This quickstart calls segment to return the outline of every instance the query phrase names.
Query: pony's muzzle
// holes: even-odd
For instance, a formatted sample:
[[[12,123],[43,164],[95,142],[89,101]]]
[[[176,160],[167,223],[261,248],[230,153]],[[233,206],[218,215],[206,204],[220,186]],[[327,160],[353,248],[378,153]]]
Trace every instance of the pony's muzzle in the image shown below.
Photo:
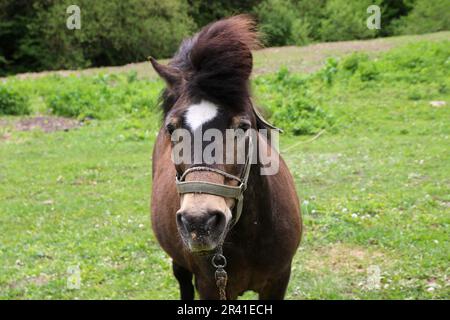
[[[213,210],[202,212],[193,212],[181,210],[177,212],[177,225],[181,236],[191,252],[197,253],[211,251],[215,249],[219,243],[225,231],[227,220],[224,212],[217,210]]]

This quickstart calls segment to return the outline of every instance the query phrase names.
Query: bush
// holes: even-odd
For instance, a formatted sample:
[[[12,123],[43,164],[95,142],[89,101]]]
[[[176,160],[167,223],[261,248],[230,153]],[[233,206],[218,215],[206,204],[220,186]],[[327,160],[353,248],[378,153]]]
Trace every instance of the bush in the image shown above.
[[[255,10],[260,22],[260,28],[266,38],[265,39],[267,45],[274,46],[281,46],[290,43],[292,22],[295,18],[295,11],[291,1],[273,0],[265,0]]]
[[[341,61],[339,69],[340,69],[344,76],[344,77],[349,76],[356,74],[360,81],[364,82],[376,80],[380,74],[380,71],[375,61],[369,61],[368,55],[364,53],[353,53]]]
[[[331,85],[338,70],[338,62],[336,59],[332,58],[328,58],[326,61],[325,65],[318,73],[325,82],[326,84]]]
[[[382,37],[393,35],[394,33],[397,22],[400,18],[406,16],[412,9],[412,4],[411,0],[382,0],[382,15],[381,28],[379,31],[379,36],[384,36]]]
[[[361,63],[367,62],[369,59],[368,55],[364,53],[358,53],[356,52],[344,58],[341,63],[341,68],[345,71],[349,72],[350,74],[354,74],[358,69]]]
[[[450,2],[441,0],[416,0],[413,9],[407,16],[403,17],[396,22],[396,26],[393,31],[397,34],[418,34],[441,31],[450,29]]]
[[[28,97],[11,88],[6,85],[0,85],[0,114],[5,115],[24,115],[30,113],[29,102]]]
[[[254,13],[259,21],[261,30],[267,35],[266,46],[301,45],[317,41],[335,41],[368,38],[398,34],[431,32],[450,29],[450,2],[441,0],[249,0],[212,1],[206,0],[126,0],[80,0],[75,3],[81,8],[81,30],[70,30],[66,29],[67,7],[73,3],[68,0],[32,0],[28,1],[0,0],[0,76],[21,72],[62,69],[77,69],[95,66],[118,65],[145,60],[150,55],[157,57],[170,57],[183,39],[205,24],[230,15],[241,13]],[[382,11],[382,30],[369,30],[365,24],[368,17],[367,7],[373,4],[381,5]]]
[[[161,82],[152,82],[150,86],[148,81],[141,80],[137,80],[133,72],[127,75],[105,74],[101,74],[94,76],[84,76],[80,77],[72,76],[65,78],[55,77],[54,83],[54,90],[44,97],[50,112],[57,115],[69,117],[104,119],[109,119],[128,114],[140,114],[155,110],[157,104]]]
[[[381,5],[381,0],[330,0],[326,2],[325,11],[325,18],[321,21],[320,32],[321,41],[332,41],[373,38],[378,35],[378,31],[367,28],[366,21],[368,17],[367,8],[371,5]]]
[[[308,17],[302,15],[297,4],[289,0],[288,1],[278,0],[265,0],[258,5],[255,9],[255,13],[259,20],[261,30],[266,37],[266,44],[272,46],[277,46],[290,45],[294,44],[299,45],[305,44],[311,41],[311,35],[312,29]]]
[[[304,45],[310,43],[312,40],[311,35],[312,31],[312,27],[310,23],[307,18],[303,18],[305,19],[298,19],[294,20],[291,26],[291,38],[292,44],[299,45]]]
[[[450,41],[443,41],[439,43],[427,42],[420,42],[395,49],[383,55],[378,59],[370,60],[367,54],[361,53],[354,53],[344,58],[340,61],[328,62],[323,69],[318,72],[316,76],[322,81],[327,84],[339,83],[341,85],[345,85],[349,84],[359,86],[363,86],[368,82],[382,82],[394,86],[401,82],[406,83],[411,86],[411,92],[419,90],[423,83],[434,84],[430,86],[437,92],[445,92],[450,86]],[[408,94],[415,99],[427,95]]]
[[[378,67],[376,63],[370,62],[364,62],[360,64],[359,63],[357,74],[362,82],[377,80],[380,74],[379,68]]]
[[[262,0],[232,0],[222,1],[200,0],[189,0],[189,11],[190,15],[194,20],[198,27],[202,27],[209,23],[220,19],[226,17],[240,13],[249,13]]]
[[[120,0],[100,1],[80,0],[76,2],[81,11],[81,30],[69,30],[66,26],[66,20],[69,16],[66,12],[67,7],[74,3],[68,0],[56,1],[41,0],[23,1],[2,0],[0,4],[0,10],[8,13],[3,17],[0,11],[0,56],[4,56],[4,60],[11,60],[11,65],[5,65],[5,69],[23,71],[21,66],[25,66],[30,70],[80,69],[90,66],[118,65],[145,60],[150,55],[157,57],[168,57],[174,53],[182,39],[193,32],[196,26],[189,14],[187,2],[180,0],[132,0],[124,2]]]
[[[310,91],[309,87],[311,79],[292,74],[285,68],[281,68],[277,74],[268,76],[263,76],[256,78],[255,82],[258,97],[267,103],[263,106],[269,115],[268,119],[276,125],[291,134],[300,135],[314,134],[318,132],[322,129],[329,128],[334,122],[333,117],[326,112],[320,105],[319,101],[315,97]]]
[[[271,46],[294,45],[302,45],[314,41],[334,41],[372,38],[381,34],[388,35],[391,30],[388,25],[397,17],[405,14],[407,9],[403,3],[387,0],[319,0],[315,1],[305,0],[290,0],[286,1],[278,0],[264,0],[253,10],[260,21],[261,29],[267,36],[267,44]],[[366,23],[369,16],[366,9],[371,5],[379,5],[382,9],[382,30],[369,30]]]
[[[290,99],[285,101],[281,108],[275,111],[271,119],[277,126],[281,126],[286,132],[296,135],[303,135],[314,134],[318,132],[322,129],[328,128],[332,123],[332,119],[323,109],[318,106],[316,101],[301,95],[293,94],[295,95],[291,95]]]

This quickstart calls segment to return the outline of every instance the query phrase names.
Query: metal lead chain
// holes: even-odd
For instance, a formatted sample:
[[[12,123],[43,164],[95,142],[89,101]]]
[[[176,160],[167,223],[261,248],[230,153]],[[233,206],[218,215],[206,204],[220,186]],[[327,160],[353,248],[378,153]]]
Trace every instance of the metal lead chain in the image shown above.
[[[213,257],[211,261],[215,269],[216,267],[215,275],[216,285],[218,289],[219,293],[220,300],[226,300],[226,290],[227,280],[228,278],[227,273],[224,268],[226,267],[227,262],[225,257],[222,253],[222,249],[223,248],[219,247],[216,253]]]

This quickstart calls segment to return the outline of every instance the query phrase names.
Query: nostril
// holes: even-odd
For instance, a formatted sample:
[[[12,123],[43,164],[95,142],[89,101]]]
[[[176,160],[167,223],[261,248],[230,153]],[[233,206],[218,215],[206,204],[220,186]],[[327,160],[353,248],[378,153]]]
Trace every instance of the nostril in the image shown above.
[[[186,236],[194,232],[198,236],[204,235],[208,235],[211,233],[220,233],[225,226],[225,217],[224,213],[218,210],[213,210],[202,213],[200,212],[196,214],[181,211],[176,214],[176,222],[181,233]]]
[[[177,223],[179,227],[186,231],[188,231],[187,228],[189,224],[188,224],[187,220],[182,212],[180,212],[176,214]]]
[[[182,223],[182,219],[181,221],[182,217],[182,215],[179,211],[176,215],[177,222],[180,226]]]
[[[207,230],[212,230],[218,228],[222,223],[222,222],[224,219],[223,213],[219,211],[214,211],[209,214],[210,216],[207,221],[206,224]]]

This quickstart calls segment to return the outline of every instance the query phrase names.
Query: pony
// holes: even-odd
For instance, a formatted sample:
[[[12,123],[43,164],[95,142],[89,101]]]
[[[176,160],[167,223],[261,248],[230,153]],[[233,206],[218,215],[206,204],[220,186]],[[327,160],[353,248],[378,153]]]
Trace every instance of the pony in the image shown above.
[[[149,57],[155,72],[167,83],[161,97],[163,119],[153,149],[152,175],[153,183],[151,205],[151,219],[153,231],[161,247],[172,259],[173,273],[179,284],[181,300],[194,300],[196,289],[201,299],[236,299],[249,289],[259,294],[259,299],[283,299],[289,282],[292,260],[301,240],[302,222],[299,203],[293,179],[285,163],[273,145],[270,136],[259,133],[263,129],[273,129],[256,111],[251,97],[250,78],[253,65],[252,50],[260,48],[259,35],[255,21],[249,15],[237,15],[207,25],[196,34],[182,42],[177,52],[168,64],[164,65]],[[224,134],[228,130],[243,132],[240,139],[244,142],[244,163],[207,163],[203,161],[183,161],[175,163],[173,153],[176,145],[173,138],[178,129],[193,135],[199,132],[205,133],[209,128]],[[262,163],[260,155],[253,150],[255,145],[280,159],[276,174],[266,175],[261,174]],[[236,153],[236,148],[228,145],[224,140],[216,139],[227,151]],[[193,159],[194,155],[184,151],[184,158]],[[204,151],[207,146],[203,141],[199,147]],[[251,140],[250,130],[256,132]]]

